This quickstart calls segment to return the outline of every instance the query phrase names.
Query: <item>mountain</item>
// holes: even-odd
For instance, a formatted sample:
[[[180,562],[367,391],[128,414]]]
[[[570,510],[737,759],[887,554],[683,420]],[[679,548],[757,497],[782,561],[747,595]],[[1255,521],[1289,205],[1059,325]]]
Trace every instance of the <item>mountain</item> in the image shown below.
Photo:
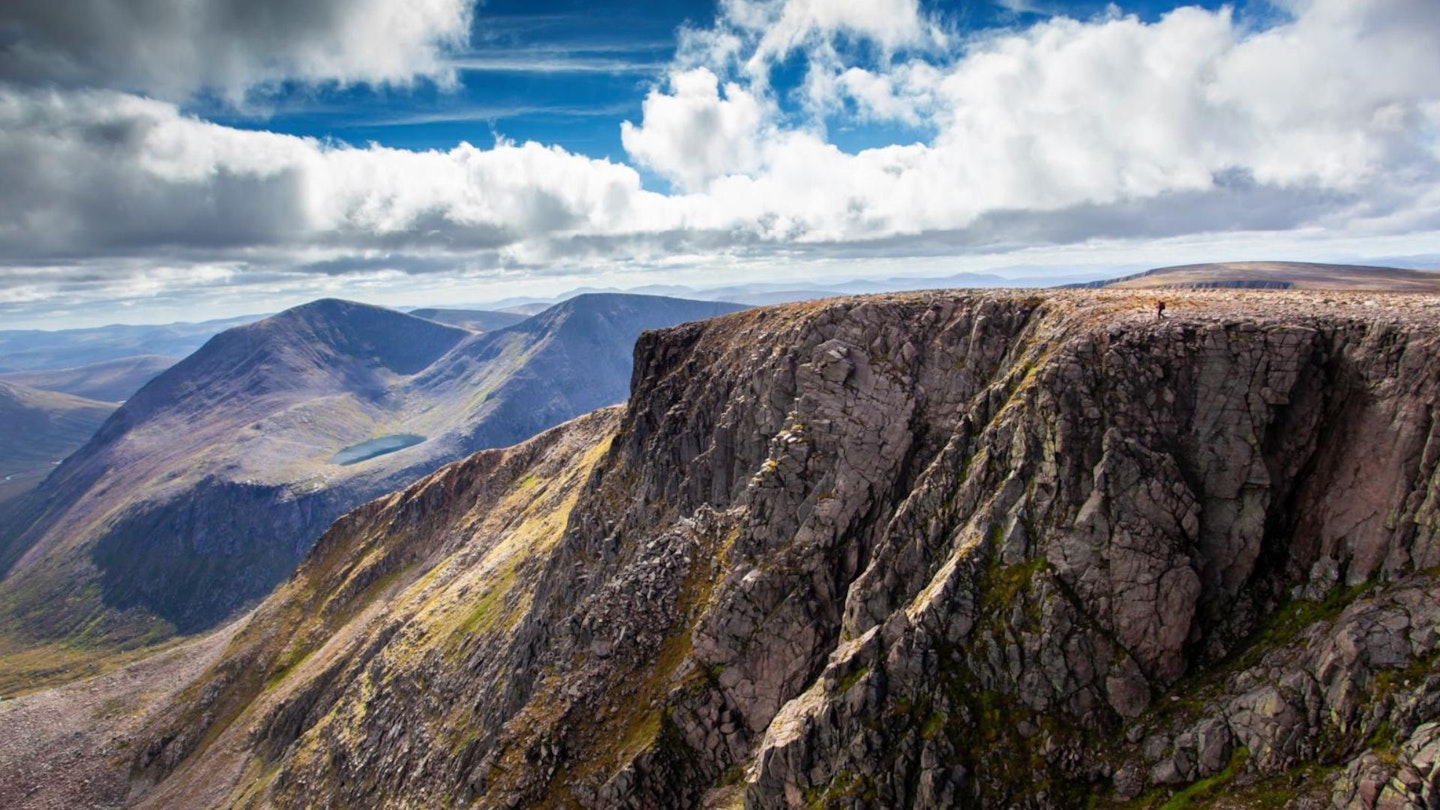
[[[40,390],[0,379],[0,439],[0,502],[4,502],[31,488],[52,471],[58,462],[83,445],[116,408],[113,403],[101,402],[61,393]]]
[[[476,337],[418,376],[414,388],[435,399],[458,388],[468,397],[461,410],[469,415],[461,428],[450,432],[456,438],[448,459],[458,458],[478,448],[508,446],[582,413],[625,400],[629,389],[635,340],[645,331],[723,315],[744,308],[737,304],[623,294],[587,294],[566,300],[512,327]]]
[[[382,308],[334,300],[319,301],[223,333],[139,390],[27,501],[28,513],[0,538],[1,562],[16,561],[0,585],[0,647],[62,646],[66,654],[124,648],[208,629],[269,592],[286,577],[326,526],[346,510],[481,448],[509,445],[586,411],[624,400],[630,375],[632,344],[641,331],[734,310],[735,306],[616,294],[572,299],[511,327],[482,335]],[[0,689],[30,672],[0,664]]]
[[[414,316],[467,329],[476,332],[488,332],[514,325],[524,320],[527,316],[518,313],[463,309],[423,308],[409,312]]]
[[[161,325],[112,325],[100,327],[60,330],[0,330],[0,372],[72,368],[116,359],[146,355],[182,357],[190,354],[216,334],[229,328],[258,320],[260,316],[242,316],[195,323],[177,323]]]
[[[1071,285],[1075,288],[1153,289],[1184,288],[1229,288],[1327,290],[1365,290],[1399,292],[1440,292],[1440,272],[1383,267],[1292,262],[1228,262],[1164,267],[1121,278]]]
[[[595,412],[506,450],[487,450],[349,513],[326,532],[294,575],[240,625],[217,662],[127,739],[129,801],[140,807],[403,806],[674,808],[711,807],[1420,807],[1435,798],[1440,729],[1440,485],[1440,300],[1429,296],[1263,293],[1239,297],[1183,292],[1172,318],[1154,319],[1147,294],[1105,291],[897,294],[754,310],[642,336],[627,406]]]
[[[109,402],[123,401],[145,384],[178,361],[178,357],[159,355],[142,355],[115,359],[73,368],[31,371],[0,374],[2,380],[44,390],[55,391],[94,400]]]

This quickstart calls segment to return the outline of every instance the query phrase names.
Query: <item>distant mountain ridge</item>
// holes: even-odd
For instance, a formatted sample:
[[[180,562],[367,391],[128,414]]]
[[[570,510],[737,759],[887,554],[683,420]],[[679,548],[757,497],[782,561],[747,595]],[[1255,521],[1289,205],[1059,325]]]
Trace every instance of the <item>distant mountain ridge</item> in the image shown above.
[[[181,359],[173,356],[159,355],[140,355],[109,360],[71,368],[37,370],[0,374],[0,380],[17,383],[44,390],[50,390],[105,402],[117,402],[125,400],[146,383]]]
[[[1275,262],[1255,261],[1194,264],[1158,268],[1118,278],[1066,285],[1070,288],[1161,289],[1170,288],[1299,289],[1314,290],[1364,290],[1402,292],[1440,292],[1440,272],[1376,266],[1291,262]]]
[[[0,372],[74,368],[104,361],[145,355],[186,356],[197,349],[212,336],[232,327],[256,321],[263,317],[251,315],[192,323],[175,323],[159,325],[136,325],[120,324],[97,327],[55,330],[0,330]]]
[[[518,313],[468,309],[440,308],[422,308],[409,311],[413,316],[460,327],[479,332],[488,332],[514,325],[524,320],[528,316]]]
[[[0,585],[0,617],[36,641],[70,638],[83,627],[95,639],[125,642],[205,629],[264,594],[285,577],[323,529],[343,511],[480,448],[508,445],[586,411],[623,400],[628,390],[632,345],[640,332],[739,309],[737,305],[629,295],[593,295],[572,299],[509,328],[479,334],[383,308],[335,300],[318,301],[223,333],[143,387],[37,493],[30,523],[5,541],[18,561]],[[420,435],[425,441],[344,467],[331,461],[339,450],[397,433]],[[58,611],[55,596],[92,582],[97,591]]]

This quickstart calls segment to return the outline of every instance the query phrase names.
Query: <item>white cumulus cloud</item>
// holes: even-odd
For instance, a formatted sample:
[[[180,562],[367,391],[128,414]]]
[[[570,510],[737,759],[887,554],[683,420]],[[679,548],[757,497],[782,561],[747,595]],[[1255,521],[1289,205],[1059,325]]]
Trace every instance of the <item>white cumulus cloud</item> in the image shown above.
[[[776,239],[840,240],[971,229],[975,239],[1079,239],[1086,223],[1105,222],[1108,235],[1152,235],[1157,227],[1166,231],[1311,226],[1362,227],[1424,200],[1440,175],[1435,132],[1440,129],[1440,7],[1428,0],[1297,0],[1289,6],[1294,18],[1261,32],[1246,28],[1226,9],[1178,8],[1154,23],[1116,14],[1085,21],[1061,17],[972,39],[961,49],[863,65],[847,64],[842,51],[820,45],[789,112],[753,65],[782,59],[787,49],[770,44],[778,30],[821,30],[821,26],[780,26],[748,41],[734,31],[758,30],[758,20],[811,19],[812,4],[731,3],[716,29],[730,46],[711,66],[684,75],[705,78],[652,91],[641,124],[625,126],[631,156],[691,190],[710,188],[707,203],[725,212],[756,211],[757,232]],[[826,140],[827,118],[848,107],[862,120],[900,122],[925,134],[914,143],[843,153]],[[1183,198],[1198,214],[1191,220],[1134,208]],[[888,46],[886,29],[854,28]],[[939,23],[916,23],[905,30],[922,31]],[[1007,236],[1002,223],[1025,222]],[[723,98],[715,90],[731,69]],[[1234,214],[1219,217],[1221,200]]]
[[[643,103],[643,125],[637,126],[627,121],[622,123],[622,143],[632,158],[687,190],[702,190],[715,178],[728,174],[751,172],[759,168],[761,128],[765,115],[762,102],[735,82],[726,83],[722,94],[717,77],[710,69],[702,68],[671,73],[668,82],[669,92],[652,91]]]

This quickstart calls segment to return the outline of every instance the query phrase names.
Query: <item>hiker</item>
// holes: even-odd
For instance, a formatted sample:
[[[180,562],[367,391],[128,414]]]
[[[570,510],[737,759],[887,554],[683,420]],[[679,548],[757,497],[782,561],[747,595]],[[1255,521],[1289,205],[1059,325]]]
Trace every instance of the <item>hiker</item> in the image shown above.
[[[1166,308],[1166,304],[1162,299],[1156,302],[1157,319],[1162,319],[1164,316],[1164,312]]]

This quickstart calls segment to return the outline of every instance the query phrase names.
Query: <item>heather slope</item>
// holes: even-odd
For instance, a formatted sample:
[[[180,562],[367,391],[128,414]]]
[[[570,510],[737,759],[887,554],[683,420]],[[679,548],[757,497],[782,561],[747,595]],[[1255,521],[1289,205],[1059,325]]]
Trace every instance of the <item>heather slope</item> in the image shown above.
[[[512,451],[482,454],[337,522],[292,581],[268,600],[218,664],[148,732],[132,763],[147,806],[467,805],[485,807],[748,807],[1157,806],[1225,793],[1246,806],[1295,799],[1326,807],[1422,802],[1435,795],[1440,690],[1440,420],[1440,298],[1415,296],[1175,293],[1171,319],[1156,320],[1144,295],[1105,292],[884,295],[757,310],[643,336],[626,410],[589,416]]]

